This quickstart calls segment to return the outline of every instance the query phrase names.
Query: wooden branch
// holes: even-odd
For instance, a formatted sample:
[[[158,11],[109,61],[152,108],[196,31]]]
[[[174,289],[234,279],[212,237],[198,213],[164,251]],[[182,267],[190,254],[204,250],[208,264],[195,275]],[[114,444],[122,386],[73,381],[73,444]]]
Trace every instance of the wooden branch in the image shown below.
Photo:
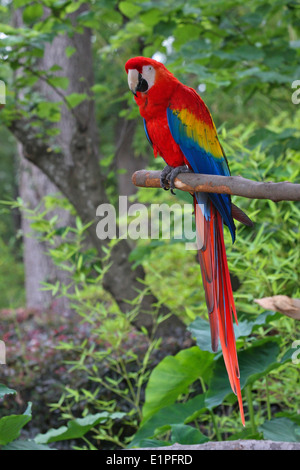
[[[218,193],[240,196],[252,199],[268,199],[275,202],[284,201],[300,201],[300,184],[295,184],[288,182],[257,182],[238,176],[228,176],[206,175],[190,173],[180,174],[175,180],[175,187],[181,190],[193,193],[197,191],[199,192]],[[135,186],[156,188],[160,188],[160,171],[153,171],[141,170],[135,172],[132,177],[132,181]]]

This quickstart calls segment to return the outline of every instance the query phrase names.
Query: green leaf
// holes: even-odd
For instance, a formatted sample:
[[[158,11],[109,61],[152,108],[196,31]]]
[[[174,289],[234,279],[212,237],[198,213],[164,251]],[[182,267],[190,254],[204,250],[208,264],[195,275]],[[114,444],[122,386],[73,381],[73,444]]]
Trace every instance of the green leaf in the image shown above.
[[[121,1],[119,4],[119,8],[122,13],[129,18],[132,18],[138,14],[142,9],[143,8],[129,1]]]
[[[140,17],[140,18],[145,25],[154,27],[161,19],[163,17],[162,12],[156,9],[153,9],[151,10],[141,14]]]
[[[65,53],[68,58],[69,58],[76,52],[76,48],[75,48],[71,46],[67,46],[65,50]]]
[[[99,25],[98,20],[94,12],[92,11],[84,11],[77,16],[77,20],[78,24],[79,24],[92,29],[95,28],[95,30],[98,26]]]
[[[83,418],[79,418],[68,422],[67,426],[63,426],[59,428],[55,429],[50,429],[47,433],[43,434],[38,434],[35,438],[35,442],[39,444],[47,444],[53,442],[83,437],[88,431],[101,422],[106,421],[109,419],[119,419],[126,415],[123,413],[114,413],[102,412],[94,415],[88,415]]]
[[[62,67],[57,64],[54,64],[49,70],[49,72],[54,72],[61,71],[62,69]]]
[[[6,395],[12,394],[16,394],[17,392],[14,390],[9,388],[5,385],[4,384],[0,384],[0,399],[1,399]]]
[[[300,436],[299,434],[300,426],[295,423],[287,418],[282,417],[278,418],[275,418],[265,422],[265,423],[258,428],[263,433],[264,439],[275,441],[296,442],[300,442]]]
[[[28,5],[28,0],[13,0],[13,4],[16,9],[26,5],[27,3]]]
[[[109,92],[109,87],[107,85],[101,84],[96,84],[91,87],[91,90],[96,94],[106,93]]]
[[[33,23],[37,20],[42,17],[43,13],[43,6],[37,2],[26,7],[23,12],[23,19],[25,23],[29,23],[29,24]]]
[[[60,113],[61,102],[56,103],[43,101],[45,102],[42,102],[38,103],[37,108],[37,115],[42,119],[49,120],[47,121],[54,122],[58,122],[60,119],[61,114]]]
[[[206,351],[212,352],[211,343],[211,334],[210,329],[209,322],[205,320],[200,317],[198,317],[187,327],[188,331],[190,331],[192,335],[196,340],[197,344],[201,350]]]
[[[147,385],[145,395],[145,403],[143,409],[143,422],[148,419],[160,409],[175,402],[179,395],[186,392],[189,385],[194,382],[197,378],[201,377],[205,380],[208,378],[212,370],[212,364],[214,356],[208,352],[202,351],[197,346],[179,352],[176,356],[168,356],[164,358],[152,372]]]
[[[277,368],[282,365],[277,358],[280,351],[278,342],[266,338],[260,341],[256,341],[252,346],[243,351],[239,355],[239,361],[241,377],[241,388],[268,374],[272,370]]]
[[[143,440],[153,437],[162,430],[169,430],[174,425],[184,424],[191,421],[193,419],[205,409],[205,398],[204,394],[200,394],[185,403],[178,403],[167,406],[161,409],[141,425],[129,447],[140,447]]]
[[[36,443],[32,440],[17,440],[12,442],[1,448],[1,450],[57,450],[55,449],[45,445],[41,445]]]
[[[139,442],[139,447],[142,448],[151,448],[167,446],[171,446],[173,444],[170,442],[164,441],[156,439],[144,439]]]
[[[69,84],[69,79],[66,77],[51,77],[53,78],[49,78],[48,81],[52,86],[56,88],[60,88],[65,90],[68,88]]]
[[[73,93],[65,97],[70,107],[73,108],[77,107],[78,105],[87,99],[88,99],[88,95],[87,94],[79,93]]]
[[[237,48],[235,48],[233,55],[237,56],[238,61],[239,60],[257,60],[261,59],[265,56],[264,55],[263,51],[259,48],[255,46],[249,45],[244,45]]]
[[[188,445],[199,444],[207,442],[209,439],[204,435],[197,429],[191,426],[186,425],[182,424],[176,424],[171,426],[172,435],[171,440],[172,443],[177,443],[183,445]]]
[[[31,420],[31,404],[30,402],[27,408],[23,415],[13,415],[2,417],[0,420],[0,445],[5,445],[11,442],[19,437],[21,429]]]

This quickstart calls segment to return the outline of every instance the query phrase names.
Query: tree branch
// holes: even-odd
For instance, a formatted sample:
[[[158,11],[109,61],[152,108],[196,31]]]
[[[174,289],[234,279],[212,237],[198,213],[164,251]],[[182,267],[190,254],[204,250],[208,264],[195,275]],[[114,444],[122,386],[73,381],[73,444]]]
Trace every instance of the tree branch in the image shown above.
[[[218,193],[241,196],[252,199],[268,199],[275,202],[284,201],[300,201],[300,184],[295,184],[288,182],[257,182],[238,176],[228,176],[208,175],[189,173],[184,174],[179,174],[175,181],[175,185],[178,189],[189,192],[199,192]],[[146,187],[159,188],[161,171],[153,171],[141,170],[135,172],[132,177],[133,184],[139,187]]]

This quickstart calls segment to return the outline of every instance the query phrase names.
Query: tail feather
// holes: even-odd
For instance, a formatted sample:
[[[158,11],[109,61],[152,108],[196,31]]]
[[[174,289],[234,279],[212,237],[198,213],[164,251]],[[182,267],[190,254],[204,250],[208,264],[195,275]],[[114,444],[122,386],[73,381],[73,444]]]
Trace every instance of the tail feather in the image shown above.
[[[196,197],[194,201],[196,224],[197,229],[198,257],[200,266],[204,285],[205,285],[205,297],[209,318],[210,325],[212,350],[216,352],[218,349],[219,336],[218,329],[218,318],[216,296],[216,289],[215,287],[218,282],[216,265],[217,261],[215,255],[217,252],[214,245],[211,243],[211,239],[215,240],[215,231],[216,233],[215,218],[213,214],[213,218],[212,223],[208,224],[202,211],[197,203]]]
[[[209,199],[206,200],[204,209],[197,204],[197,194],[194,200],[197,233],[198,237],[198,255],[201,271],[210,323],[212,347],[213,351],[217,351],[219,340],[221,345],[225,364],[232,390],[237,395],[242,423],[245,425],[243,406],[240,385],[240,376],[233,323],[233,316],[237,323],[237,318],[226,254],[223,231],[223,222],[222,217]]]
[[[247,226],[252,227],[254,225],[250,218],[238,207],[235,204],[231,203],[231,205],[232,217],[236,220]]]

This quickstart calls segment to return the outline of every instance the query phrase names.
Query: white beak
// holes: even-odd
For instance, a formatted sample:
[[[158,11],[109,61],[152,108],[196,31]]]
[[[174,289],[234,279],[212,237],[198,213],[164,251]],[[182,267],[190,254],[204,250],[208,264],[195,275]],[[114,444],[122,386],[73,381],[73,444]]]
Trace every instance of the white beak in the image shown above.
[[[131,91],[135,94],[136,94],[136,90],[138,85],[139,79],[139,74],[137,70],[135,69],[129,69],[128,74],[128,84]]]

